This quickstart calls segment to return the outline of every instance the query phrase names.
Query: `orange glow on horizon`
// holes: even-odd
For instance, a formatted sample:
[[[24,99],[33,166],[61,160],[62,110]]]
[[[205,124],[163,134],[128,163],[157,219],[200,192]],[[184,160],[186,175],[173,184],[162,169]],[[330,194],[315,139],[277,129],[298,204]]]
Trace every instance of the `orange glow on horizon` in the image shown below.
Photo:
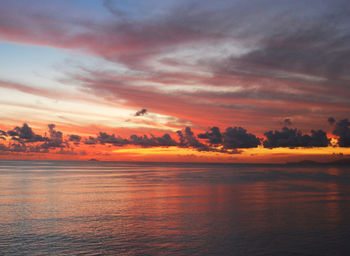
[[[261,147],[248,149],[242,149],[240,153],[232,154],[219,152],[201,151],[191,148],[167,147],[136,148],[131,146],[118,148],[106,145],[95,145],[91,146],[85,145],[81,145],[78,150],[74,149],[63,151],[57,150],[46,153],[19,153],[13,154],[9,153],[0,155],[0,159],[18,159],[61,160],[83,160],[96,159],[102,161],[135,161],[158,162],[207,162],[240,163],[281,163],[305,160],[313,160],[323,162],[336,160],[350,155],[350,148],[331,147],[321,148],[279,148],[269,149]]]

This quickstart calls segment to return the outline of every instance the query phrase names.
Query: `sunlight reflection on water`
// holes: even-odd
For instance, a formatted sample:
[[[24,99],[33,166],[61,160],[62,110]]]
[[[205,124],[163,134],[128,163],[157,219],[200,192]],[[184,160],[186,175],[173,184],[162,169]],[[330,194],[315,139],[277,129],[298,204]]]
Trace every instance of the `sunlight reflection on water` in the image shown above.
[[[350,176],[347,168],[312,167],[301,168],[273,165],[177,164],[108,163],[31,161],[0,161],[0,254],[9,255],[219,255],[341,255],[350,248],[347,242],[350,220]]]

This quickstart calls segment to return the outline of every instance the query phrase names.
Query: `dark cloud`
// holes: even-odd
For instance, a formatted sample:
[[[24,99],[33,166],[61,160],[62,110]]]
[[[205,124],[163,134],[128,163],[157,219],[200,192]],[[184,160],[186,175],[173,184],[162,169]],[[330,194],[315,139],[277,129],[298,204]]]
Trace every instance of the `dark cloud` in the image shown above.
[[[1,130],[0,131],[0,139],[2,140],[6,140],[7,134],[5,131]]]
[[[323,78],[334,81],[348,78],[347,71],[350,67],[350,51],[348,47],[350,40],[350,32],[344,28],[350,26],[350,20],[348,16],[344,15],[344,10],[349,10],[349,6],[345,7],[344,2],[335,0],[333,5],[329,2],[320,1],[316,1],[311,4],[304,2],[290,2],[287,4],[276,1],[262,1],[254,7],[256,8],[261,7],[264,9],[271,7],[266,22],[256,23],[256,26],[248,28],[244,33],[249,39],[256,38],[256,49],[238,57],[232,57],[232,70],[241,73],[247,72],[268,77],[278,77],[291,80],[296,79],[306,81],[311,78],[308,75],[319,78]],[[274,24],[272,20],[279,17],[279,24]],[[243,24],[240,22],[238,26],[242,28]],[[253,34],[254,30],[260,29],[260,30]],[[258,15],[252,22],[257,21]],[[270,23],[270,27],[266,26]]]
[[[192,131],[190,127],[184,127],[186,128],[182,131],[177,131],[178,136],[180,141],[179,144],[180,147],[186,147],[195,148],[201,151],[208,151],[210,150],[208,146],[204,144],[197,140],[197,139]]]
[[[1,144],[0,147],[0,151],[6,152],[19,153],[38,153],[43,152],[40,146],[38,145],[26,145],[25,143],[17,141],[11,141],[6,145]]]
[[[327,138],[327,134],[325,131],[321,130],[311,130],[311,138],[307,139],[309,140],[307,148],[308,147],[327,147],[330,143],[330,139]]]
[[[43,136],[35,134],[33,130],[27,124],[23,124],[21,128],[18,126],[7,132],[0,132],[0,139],[5,139],[7,144],[0,144],[0,151],[5,152],[30,153],[47,153],[54,149],[60,149],[54,151],[55,153],[66,154],[76,154],[70,145],[73,143],[77,145],[81,142],[87,145],[106,144],[122,147],[128,145],[133,145],[143,147],[164,147],[175,146],[194,149],[200,151],[206,151],[235,154],[240,153],[237,149],[250,148],[258,147],[263,140],[241,127],[229,127],[222,133],[218,127],[213,127],[204,133],[200,133],[196,136],[190,127],[186,127],[182,130],[177,131],[178,138],[178,142],[173,139],[168,133],[161,136],[147,135],[132,135],[128,138],[126,138],[100,131],[96,137],[90,136],[85,138],[78,135],[70,134],[65,140],[62,132],[57,130],[54,124],[48,124],[49,136]],[[265,133],[266,138],[263,142],[263,146],[267,148],[286,147],[292,148],[299,147],[327,147],[330,143],[326,133],[322,130],[313,130],[308,134],[303,134],[301,130],[284,127],[280,130],[271,130]],[[336,123],[333,133],[339,137],[338,141],[340,147],[350,147],[350,123],[347,118]],[[204,140],[204,143],[196,138]]]
[[[286,119],[285,119],[283,123],[284,123],[284,125],[288,126],[292,125],[292,123],[290,119],[288,118]]]
[[[48,125],[49,131],[49,137],[47,138],[45,138],[45,142],[40,146],[44,149],[55,148],[62,148],[68,146],[67,142],[63,140],[63,133],[60,131],[58,131],[54,128],[56,127],[55,124],[50,124]]]
[[[155,137],[156,141],[157,141],[159,146],[177,146],[177,142],[173,140],[169,134],[164,134],[163,136],[159,137]]]
[[[108,134],[104,132],[100,132],[97,138],[97,141],[101,144],[111,144],[115,146],[123,146],[128,144],[128,140],[123,138],[119,136],[116,137],[114,134]]]
[[[348,119],[343,119],[336,123],[335,127],[333,131],[333,134],[338,136],[338,145],[341,147],[350,147],[350,121],[349,123]]]
[[[207,139],[210,145],[217,145],[222,144],[222,135],[219,128],[217,127],[212,127],[210,130],[204,133],[200,134],[198,134],[198,138],[203,139]]]
[[[244,128],[240,127],[228,127],[224,133],[221,133],[219,127],[213,127],[205,133],[199,134],[198,138],[209,140],[208,141],[210,145],[219,146],[223,146],[222,152],[229,152],[228,150],[234,149],[245,148],[252,148],[256,147],[261,144],[260,139],[253,134],[247,132]]]
[[[269,131],[264,134],[267,139],[263,143],[264,147],[268,148],[285,147],[293,148],[298,147],[327,147],[330,141],[327,137],[325,132],[321,130],[316,130],[318,131],[312,130],[310,135],[303,135],[301,131],[296,129],[291,129],[284,127],[281,132],[277,130],[273,131]]]
[[[7,151],[14,152],[26,152],[27,150],[27,146],[25,144],[19,143],[10,143],[8,147],[7,146]]]
[[[218,140],[214,139],[213,134],[217,134],[214,136],[221,136],[220,132],[217,127],[212,128],[210,132],[204,133],[203,139],[207,139],[207,136],[211,136],[209,140],[214,143],[210,145],[203,144],[197,139],[195,134],[192,131],[190,127],[186,127],[182,130],[176,131],[180,142],[176,142],[168,133],[158,137],[151,134],[150,136],[146,135],[131,135],[128,139],[117,136],[113,134],[109,134],[104,132],[100,132],[96,138],[91,136],[83,140],[84,144],[94,145],[95,144],[110,144],[114,146],[118,146],[133,145],[144,147],[163,147],[176,146],[186,148],[191,148],[195,149],[199,151],[209,151],[225,153],[232,153],[236,154],[241,152],[231,149],[237,149],[232,147],[222,148],[216,148],[217,145],[219,147]],[[246,144],[250,142],[246,142],[245,147],[252,147],[251,144]],[[247,138],[242,137],[244,138],[240,140],[247,140]],[[245,136],[249,136],[249,134],[245,134]],[[230,136],[231,134],[227,135]]]
[[[9,130],[8,132],[7,130],[7,135],[12,136],[13,139],[16,139],[13,137],[18,137],[18,132],[14,130]]]
[[[144,147],[150,147],[155,146],[153,147],[162,146],[167,146],[165,147],[172,146],[177,146],[177,142],[173,140],[169,134],[164,134],[164,135],[160,137],[156,137],[152,135],[149,138],[147,135],[139,136],[135,135],[131,135],[130,138],[129,143],[134,145],[138,145]]]
[[[74,154],[73,149],[67,150],[63,148],[69,148],[69,142],[73,142],[77,146],[82,140],[84,144],[90,145],[101,144],[110,144],[114,146],[136,145],[143,147],[161,147],[178,146],[177,142],[171,138],[171,137],[168,133],[158,137],[151,134],[150,136],[144,135],[143,136],[131,135],[129,140],[113,134],[109,134],[105,132],[99,132],[97,137],[90,136],[86,138],[82,138],[81,136],[72,134],[68,136],[67,141],[63,137],[63,133],[55,129],[56,128],[55,124],[48,124],[49,132],[49,137],[36,135],[26,123],[21,127],[15,127],[14,129],[1,133],[7,136],[11,136],[8,145],[1,144],[0,150],[6,152],[27,152],[47,153],[51,149],[59,148],[61,150],[54,153],[65,154]],[[187,128],[187,139],[193,144],[195,143],[190,138],[189,132]]]
[[[136,112],[135,115],[136,116],[142,116],[146,114],[147,113],[147,109],[141,109],[141,110]]]
[[[329,117],[328,119],[328,123],[331,125],[333,125],[334,124],[336,120],[332,117]]]
[[[73,142],[76,146],[80,144],[81,138],[81,136],[72,134],[73,135],[70,135],[68,140],[71,142]]]
[[[135,135],[131,135],[130,138],[130,142],[135,145],[138,145],[143,147],[147,147],[156,146],[156,141],[151,138],[147,138],[149,137],[147,135],[139,136]]]
[[[27,153],[31,152],[40,153],[45,153],[49,152],[49,149],[69,147],[68,142],[63,139],[63,133],[56,130],[54,124],[48,124],[49,132],[49,136],[42,136],[34,133],[32,129],[28,124],[24,123],[22,127],[16,126],[14,129],[7,131],[6,135],[10,137],[9,142],[7,146],[2,147],[2,151]]]
[[[183,133],[180,129],[179,131],[178,129],[177,134],[179,138],[179,145],[184,146],[185,146],[185,138]]]
[[[130,135],[129,139],[123,138],[114,134],[110,134],[103,132],[99,132],[99,135],[95,138],[90,136],[84,140],[84,144],[92,145],[97,144],[110,144],[114,146],[136,145],[143,147],[163,147],[176,146],[179,144],[174,140],[173,140],[169,134],[165,134],[159,137],[157,137],[151,134],[150,136],[146,135],[139,136],[137,135]]]
[[[78,142],[82,141],[81,140],[81,136],[77,135],[70,135],[69,137],[69,141]]]
[[[98,139],[94,137],[90,136],[89,137],[84,139],[83,143],[89,145],[94,145],[98,143]]]
[[[35,134],[29,126],[25,123],[21,126],[23,127],[16,127],[12,130],[9,130],[7,133],[10,137],[11,135],[11,139],[16,140],[22,142],[37,142],[44,141],[44,138],[40,135]]]
[[[247,132],[244,128],[240,127],[228,127],[224,133],[223,134],[223,146],[228,149],[247,148],[252,148],[256,147],[261,144],[260,139],[255,136],[254,134],[248,133]]]

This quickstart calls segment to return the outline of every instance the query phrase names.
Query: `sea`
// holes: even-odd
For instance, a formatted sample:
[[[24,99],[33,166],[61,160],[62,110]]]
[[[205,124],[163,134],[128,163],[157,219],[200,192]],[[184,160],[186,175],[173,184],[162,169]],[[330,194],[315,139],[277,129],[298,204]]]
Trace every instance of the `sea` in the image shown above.
[[[0,255],[212,255],[277,256],[294,255],[323,256],[350,255],[350,167],[324,166],[236,164],[104,162],[46,161],[24,161],[0,160]]]

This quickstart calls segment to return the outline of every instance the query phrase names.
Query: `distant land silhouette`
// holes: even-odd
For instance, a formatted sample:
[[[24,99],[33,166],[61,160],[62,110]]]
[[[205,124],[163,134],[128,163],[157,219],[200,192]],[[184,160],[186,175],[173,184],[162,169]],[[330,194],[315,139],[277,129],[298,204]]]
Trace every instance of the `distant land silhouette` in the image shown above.
[[[303,166],[316,165],[329,165],[346,166],[350,166],[350,158],[344,158],[346,159],[341,159],[333,161],[327,162],[319,162],[311,160],[305,160],[297,162],[287,162],[287,165],[299,165]]]

